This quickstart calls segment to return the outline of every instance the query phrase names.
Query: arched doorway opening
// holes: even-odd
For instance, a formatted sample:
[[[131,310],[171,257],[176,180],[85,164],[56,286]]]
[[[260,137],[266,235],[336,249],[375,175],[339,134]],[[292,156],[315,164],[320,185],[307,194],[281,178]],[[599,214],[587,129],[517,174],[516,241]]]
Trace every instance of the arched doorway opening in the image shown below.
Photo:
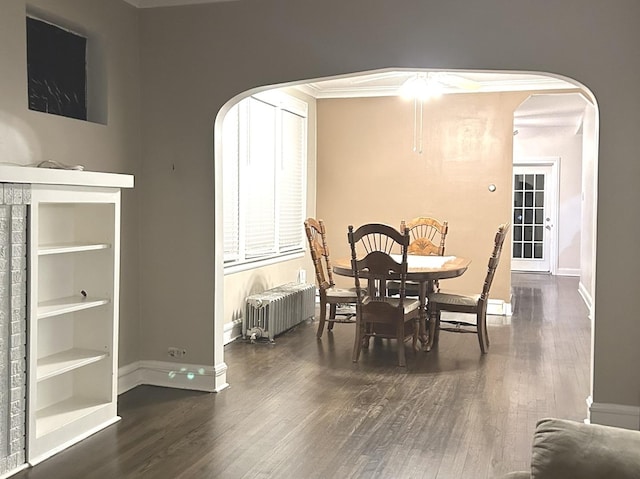
[[[362,73],[334,78],[266,87],[260,90],[279,88],[294,88],[317,101],[325,103],[341,100],[357,103],[362,107],[364,102],[376,102],[381,106],[383,99],[397,96],[397,89],[406,79],[407,75],[431,72],[427,70],[413,71],[395,70],[379,70],[372,72]],[[465,95],[485,95],[481,102],[484,108],[488,108],[484,102],[490,94],[503,98],[512,95],[513,107],[505,106],[505,110],[511,109],[511,116],[518,105],[532,92],[560,93],[566,90],[580,91],[591,100],[595,113],[597,108],[591,94],[582,86],[573,81],[546,74],[542,75],[526,73],[500,72],[474,72],[491,76],[484,91],[475,87],[482,82],[473,79],[472,72],[447,72],[449,82],[460,82],[465,86],[460,86],[457,92],[461,103],[465,103]],[[223,258],[216,252],[216,284],[225,283],[225,293],[218,292],[220,288],[216,288],[216,330],[220,338],[219,349],[222,350],[223,338],[229,339],[238,333],[243,300],[252,287],[268,287],[274,285],[269,283],[288,275],[288,279],[292,280],[300,269],[309,268],[310,264],[305,265],[303,261],[295,263],[276,273],[277,266],[269,266],[269,271],[264,270],[253,273],[245,273],[244,279],[239,276],[232,280],[230,275],[225,276]],[[331,235],[332,253],[341,254],[340,246],[343,242],[343,231],[346,219],[338,217],[350,208],[337,208],[335,204],[323,204],[324,200],[332,196],[332,190],[345,191],[345,183],[333,187],[328,192],[322,185],[337,183],[332,178],[340,161],[344,165],[345,157],[323,164],[323,155],[329,155],[324,144],[318,144],[318,149],[324,149],[315,159],[316,174],[310,183],[314,200],[308,202],[307,212],[309,216],[331,217],[329,222],[336,226]],[[469,174],[467,185],[469,189],[474,187],[474,180],[478,179],[477,170],[473,170],[466,161],[466,152],[475,144],[467,142],[470,134],[486,135],[487,130],[479,129],[477,118],[471,122],[468,118],[455,127],[451,125],[441,132],[440,140],[446,141],[447,152],[457,155],[454,171],[466,170]],[[401,132],[398,137],[405,140],[401,147],[406,149],[406,163],[413,162],[422,174],[428,171],[434,175],[441,174],[446,167],[443,162],[434,162],[428,152],[416,155],[414,149],[416,142],[416,106],[406,103],[398,106],[398,113],[403,112],[404,137]],[[595,183],[595,178],[597,155],[595,148],[597,136],[597,122],[594,118],[586,127],[590,129],[591,148],[585,158],[590,163],[582,170],[591,172],[590,179],[583,180],[583,187],[589,189],[582,191],[593,198],[589,201],[591,231],[582,231],[582,235],[588,235],[592,251],[586,258],[592,260],[587,270],[591,278],[593,273],[593,259],[595,255],[595,188],[591,188]],[[220,206],[222,196],[220,192],[224,185],[220,178],[222,173],[220,166],[225,141],[220,141],[222,133],[222,122],[228,108],[242,98],[256,92],[251,91],[237,97],[230,101],[220,113],[216,122],[216,223],[216,242],[223,239],[221,234],[222,222],[218,220],[222,212]],[[349,160],[353,159],[354,144],[363,148],[362,158],[371,158],[372,151],[379,155],[380,148],[367,147],[367,143],[355,134],[344,134],[351,137],[351,142],[341,141],[339,146],[352,154]],[[499,212],[498,217],[511,216],[511,180],[503,180],[498,190],[510,197],[504,204],[504,211]],[[427,134],[435,123],[424,125],[421,131],[426,142],[437,150],[438,140]],[[478,231],[474,225],[466,223],[462,216],[458,222],[462,238],[471,231]],[[511,169],[513,151],[512,140],[505,149],[509,151],[508,162]],[[478,191],[482,188],[482,194],[486,195],[486,180],[478,180]],[[404,166],[395,171],[413,172],[412,177],[417,177],[413,168]],[[506,128],[513,139],[513,116]],[[387,222],[394,224],[401,218],[388,215]],[[352,221],[357,222],[367,217],[365,213],[359,217],[352,215]],[[425,104],[421,121],[425,122],[425,113],[430,107]],[[493,230],[495,221],[487,221],[489,230]],[[538,83],[525,84],[526,76]],[[590,279],[586,288],[592,292],[593,285]],[[231,324],[223,318],[234,318],[235,324]],[[352,169],[347,167],[345,177],[352,173]],[[461,78],[469,81],[465,83],[451,78]],[[324,129],[319,120],[315,128]],[[454,214],[452,210],[443,214],[449,216]],[[410,216],[412,212],[408,211],[401,216]],[[480,113],[487,111],[478,106]],[[377,118],[377,114],[372,114],[371,118]],[[423,205],[420,212],[428,207]],[[511,179],[511,170],[507,174]],[[306,276],[311,280],[311,273]],[[525,95],[519,99],[518,95]],[[347,201],[346,205],[353,204]]]

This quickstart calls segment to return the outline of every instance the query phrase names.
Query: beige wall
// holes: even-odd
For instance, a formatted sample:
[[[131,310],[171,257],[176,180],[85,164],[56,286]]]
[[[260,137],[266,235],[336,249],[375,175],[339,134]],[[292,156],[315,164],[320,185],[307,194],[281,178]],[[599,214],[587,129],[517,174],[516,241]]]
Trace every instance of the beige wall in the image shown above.
[[[597,403],[640,406],[640,377],[620,378],[620,371],[640,362],[640,322],[636,321],[639,257],[623,253],[635,251],[635,240],[640,234],[640,224],[619,213],[640,202],[636,180],[640,175],[635,132],[640,126],[636,105],[640,102],[635,82],[640,75],[640,62],[635,50],[640,41],[640,3],[634,0],[618,0],[604,8],[599,0],[572,1],[562,0],[549,5],[525,0],[470,2],[440,2],[433,0],[352,0],[346,9],[342,0],[305,1],[293,0],[244,1],[140,11],[143,100],[143,161],[142,208],[141,297],[146,359],[161,359],[177,333],[190,342],[184,345],[194,352],[193,361],[223,367],[222,329],[223,307],[221,253],[215,239],[221,239],[215,199],[220,198],[219,165],[212,163],[217,146],[211,135],[217,112],[235,95],[254,87],[382,68],[406,67],[510,70],[550,72],[579,80],[593,92],[599,105],[598,237],[608,248],[598,248],[595,277],[594,399]]]
[[[408,220],[417,216],[432,216],[449,222],[446,253],[472,258],[472,264],[463,276],[441,285],[448,290],[462,292],[480,292],[486,272],[487,262],[493,247],[493,239],[498,225],[511,220],[513,135],[513,111],[529,94],[522,92],[510,93],[452,94],[429,101],[424,106],[424,146],[422,154],[413,153],[413,102],[396,97],[318,100],[318,217],[325,219],[333,257],[349,257],[346,235],[348,224],[356,226],[366,222],[382,222],[398,227],[402,219]],[[507,245],[492,287],[491,298],[510,302],[510,249]],[[493,193],[488,190],[490,183],[498,187]]]
[[[0,68],[2,80],[0,87],[0,162],[27,164],[49,159],[69,164],[82,164],[88,170],[134,174],[140,174],[140,89],[137,11],[121,1],[83,0],[49,1],[35,0],[27,3],[23,0],[2,1],[0,8]],[[106,84],[104,101],[108,115],[106,124],[91,123],[28,110],[27,91],[25,18],[27,5],[36,10],[41,18],[58,23],[87,35],[90,44],[97,44]],[[122,192],[122,224],[120,336],[120,364],[128,364],[139,359],[139,290],[138,235],[139,213],[138,193],[136,189]]]

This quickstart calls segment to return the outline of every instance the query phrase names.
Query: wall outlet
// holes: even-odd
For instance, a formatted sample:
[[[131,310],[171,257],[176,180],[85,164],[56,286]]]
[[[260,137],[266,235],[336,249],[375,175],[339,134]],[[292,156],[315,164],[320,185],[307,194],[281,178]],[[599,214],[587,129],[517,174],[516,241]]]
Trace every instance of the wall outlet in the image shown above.
[[[186,349],[182,348],[174,347],[169,347],[168,350],[168,354],[170,357],[179,358],[185,357],[187,353]]]
[[[298,283],[302,284],[306,283],[306,270],[301,268],[298,272]]]

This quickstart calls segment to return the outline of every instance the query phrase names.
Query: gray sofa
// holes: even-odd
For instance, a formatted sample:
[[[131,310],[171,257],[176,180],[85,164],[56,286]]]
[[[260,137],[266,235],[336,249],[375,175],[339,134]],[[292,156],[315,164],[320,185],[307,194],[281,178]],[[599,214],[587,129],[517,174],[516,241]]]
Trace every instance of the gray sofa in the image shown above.
[[[640,479],[640,431],[636,431],[592,424],[586,424],[560,419],[541,419],[537,424],[534,436],[530,471],[514,472],[501,477],[506,479]]]

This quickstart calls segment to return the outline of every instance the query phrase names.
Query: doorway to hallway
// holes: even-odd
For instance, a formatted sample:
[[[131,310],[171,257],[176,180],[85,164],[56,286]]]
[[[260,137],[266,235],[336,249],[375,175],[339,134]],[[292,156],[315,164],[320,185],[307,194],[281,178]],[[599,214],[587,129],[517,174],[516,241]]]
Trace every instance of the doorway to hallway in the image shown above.
[[[549,273],[554,274],[557,263],[557,238],[555,225],[557,218],[558,191],[556,174],[557,170],[557,159],[553,159],[546,163],[533,163],[514,165],[513,174],[513,223],[511,271]]]

